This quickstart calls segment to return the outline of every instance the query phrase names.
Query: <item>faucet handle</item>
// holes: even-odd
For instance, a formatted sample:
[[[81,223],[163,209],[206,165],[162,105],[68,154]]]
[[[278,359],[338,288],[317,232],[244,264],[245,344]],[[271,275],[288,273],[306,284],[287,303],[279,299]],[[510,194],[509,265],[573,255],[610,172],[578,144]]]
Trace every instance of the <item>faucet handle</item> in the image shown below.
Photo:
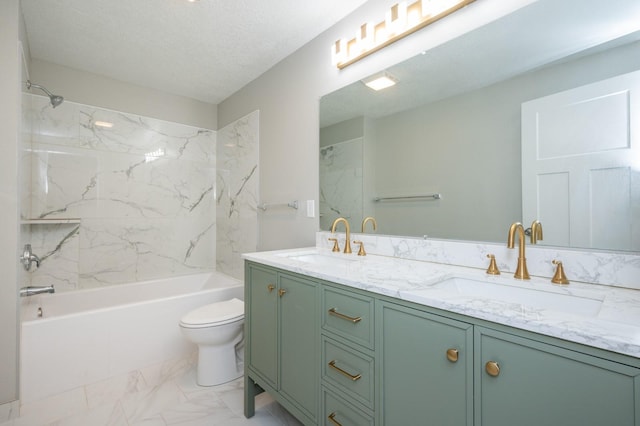
[[[564,271],[562,262],[554,259],[552,263],[557,266],[555,273],[552,279],[551,280],[552,283],[559,284],[569,284],[569,280],[567,278]]]
[[[340,252],[340,250],[337,238],[328,238],[329,241],[333,241],[334,242],[332,250],[332,252]]]
[[[19,259],[23,266],[26,271],[30,271],[32,263],[36,263],[36,268],[39,268],[40,264],[40,258],[32,253],[32,249],[31,244],[25,244],[23,253]]]
[[[364,242],[362,241],[358,241],[354,240],[353,243],[355,244],[359,244],[359,250],[357,254],[359,256],[366,256],[366,253],[364,247]]]
[[[491,259],[490,260],[490,264],[487,270],[486,271],[487,274],[494,275],[500,275],[500,272],[497,266],[495,256],[494,254],[487,254],[487,258]]]

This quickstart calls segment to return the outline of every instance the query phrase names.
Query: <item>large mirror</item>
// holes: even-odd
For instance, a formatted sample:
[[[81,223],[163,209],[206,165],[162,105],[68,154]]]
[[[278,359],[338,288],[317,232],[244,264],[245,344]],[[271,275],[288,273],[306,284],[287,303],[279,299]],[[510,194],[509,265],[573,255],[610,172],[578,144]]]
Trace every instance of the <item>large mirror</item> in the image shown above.
[[[536,217],[523,217],[522,173],[521,169],[522,103],[624,74],[640,70],[640,5],[634,0],[603,2],[576,0],[540,0],[490,24],[383,71],[393,76],[399,83],[376,93],[359,81],[323,97],[320,102],[320,228],[326,231],[337,216],[347,217],[357,231],[364,216],[375,216],[380,234],[492,242],[505,242],[509,225],[517,220],[529,225]],[[625,245],[600,246],[578,243],[573,247],[614,250],[639,251],[637,240]],[[625,214],[639,219],[640,206],[636,205]],[[637,145],[639,136],[630,130],[630,139]],[[640,166],[639,159],[635,163],[636,187]],[[630,121],[640,120],[636,114]]]

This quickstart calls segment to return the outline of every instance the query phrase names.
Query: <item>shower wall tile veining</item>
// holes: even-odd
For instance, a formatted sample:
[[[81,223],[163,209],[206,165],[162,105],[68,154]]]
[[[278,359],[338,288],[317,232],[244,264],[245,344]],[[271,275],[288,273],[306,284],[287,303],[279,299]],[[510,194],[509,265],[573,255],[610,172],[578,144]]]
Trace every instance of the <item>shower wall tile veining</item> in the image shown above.
[[[216,215],[218,223],[217,234],[217,270],[240,279],[243,279],[243,261],[240,254],[257,251],[258,162],[259,156],[258,145],[259,125],[259,111],[255,111],[218,130],[217,166],[217,206]]]
[[[357,138],[352,140],[334,144],[320,149],[319,171],[321,184],[320,191],[320,230],[329,230],[334,220],[340,216],[360,221],[363,217],[363,138]]]
[[[30,275],[32,285],[54,284],[59,291],[139,281],[153,278],[194,273],[215,269],[216,247],[215,181],[216,177],[216,132],[175,123],[68,102],[53,110],[45,97],[25,94],[24,128],[30,130],[30,135],[24,135],[23,165],[30,171],[22,202],[23,228],[23,235],[29,235],[34,252],[42,258],[41,267]],[[112,123],[110,127],[101,127],[99,122]]]

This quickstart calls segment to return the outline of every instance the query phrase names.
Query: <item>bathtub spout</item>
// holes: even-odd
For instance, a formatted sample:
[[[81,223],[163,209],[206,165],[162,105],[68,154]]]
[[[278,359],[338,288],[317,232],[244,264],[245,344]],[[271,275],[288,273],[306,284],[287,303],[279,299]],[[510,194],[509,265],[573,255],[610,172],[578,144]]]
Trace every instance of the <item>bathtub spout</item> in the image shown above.
[[[48,286],[29,286],[21,288],[19,292],[20,297],[24,297],[29,296],[46,293],[56,293],[53,285]]]

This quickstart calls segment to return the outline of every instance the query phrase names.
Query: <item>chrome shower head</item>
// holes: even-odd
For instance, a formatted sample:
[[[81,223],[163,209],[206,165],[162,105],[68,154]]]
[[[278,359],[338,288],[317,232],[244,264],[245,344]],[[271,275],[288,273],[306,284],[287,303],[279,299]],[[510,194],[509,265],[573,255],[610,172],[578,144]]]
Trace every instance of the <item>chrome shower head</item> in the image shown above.
[[[27,80],[26,85],[27,89],[31,89],[32,87],[40,89],[48,95],[50,99],[50,102],[53,108],[55,108],[61,104],[64,100],[63,96],[55,95],[50,92],[45,88],[44,87],[37,84],[33,84],[30,80]]]
[[[53,109],[63,103],[64,99],[62,96],[56,95],[50,95],[50,101],[52,105]]]

